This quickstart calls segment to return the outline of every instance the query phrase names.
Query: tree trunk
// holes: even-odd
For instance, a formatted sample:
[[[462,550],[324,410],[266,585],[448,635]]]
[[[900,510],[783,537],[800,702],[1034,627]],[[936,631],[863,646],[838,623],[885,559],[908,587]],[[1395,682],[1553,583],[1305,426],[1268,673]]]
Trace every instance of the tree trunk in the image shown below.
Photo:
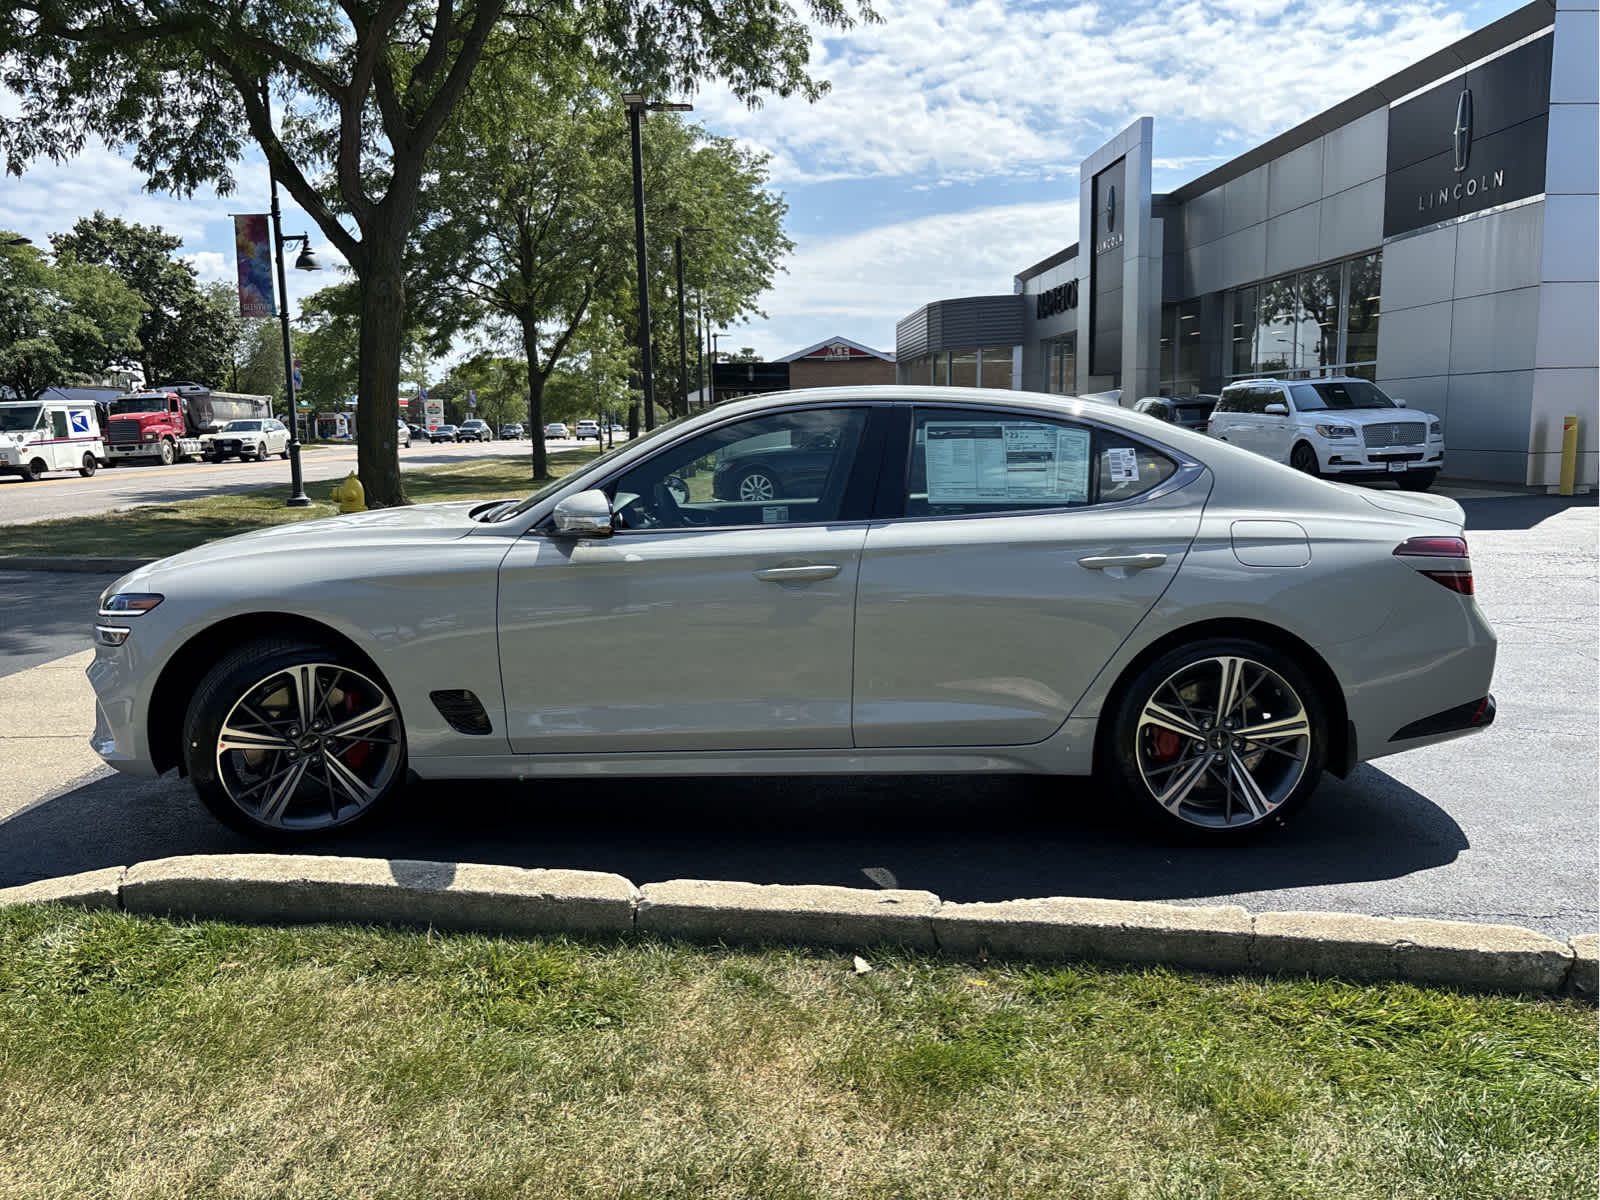
[[[533,444],[531,450],[532,478],[536,481],[548,478],[548,464],[544,437],[543,396],[545,376],[538,366],[538,348],[537,328],[531,324],[523,323],[524,350],[527,366],[527,381],[528,385],[530,434]]]
[[[399,471],[397,417],[405,316],[404,236],[374,236],[367,234],[364,269],[360,272],[361,308],[359,339],[358,409],[357,417],[358,471],[369,509],[407,504]]]

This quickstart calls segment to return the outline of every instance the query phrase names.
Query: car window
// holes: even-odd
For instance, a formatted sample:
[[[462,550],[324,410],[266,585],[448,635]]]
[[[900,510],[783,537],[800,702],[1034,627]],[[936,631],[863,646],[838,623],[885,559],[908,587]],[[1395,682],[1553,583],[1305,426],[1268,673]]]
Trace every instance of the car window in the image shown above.
[[[1255,411],[1264,414],[1268,405],[1273,404],[1279,404],[1287,407],[1288,402],[1282,389],[1275,386],[1268,386],[1255,389],[1254,404]]]
[[[722,426],[660,453],[626,473],[608,488],[621,528],[636,529],[810,523],[838,520],[843,496],[866,423],[865,408],[801,410],[763,415]]]
[[[904,505],[905,516],[992,514],[1089,505],[1126,499],[1149,490],[1175,473],[1176,463],[1159,452],[1121,434],[1071,422],[989,410],[918,409],[915,415]]]
[[[1215,409],[1217,413],[1243,412],[1248,411],[1248,388],[1232,388],[1224,391],[1220,396]]]

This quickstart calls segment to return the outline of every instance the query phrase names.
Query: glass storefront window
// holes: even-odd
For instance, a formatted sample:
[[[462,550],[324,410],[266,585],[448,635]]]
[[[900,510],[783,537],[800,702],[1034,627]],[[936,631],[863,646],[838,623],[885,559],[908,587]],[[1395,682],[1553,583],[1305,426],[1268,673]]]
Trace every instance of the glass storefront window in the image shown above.
[[[1013,386],[1013,353],[1011,347],[981,349],[981,383],[983,387],[1010,390]]]
[[[1379,318],[1381,311],[1381,254],[1374,254],[1352,260],[1348,263],[1349,275],[1344,361],[1351,364],[1376,363],[1377,355]]]
[[[1176,369],[1176,339],[1177,305],[1169,304],[1162,307],[1159,353],[1159,377],[1164,383],[1173,379]]]
[[[1174,333],[1176,364],[1171,380],[1172,395],[1184,395],[1197,391],[1200,377],[1202,341],[1200,300],[1196,299],[1182,302],[1176,306],[1176,318]]]
[[[1257,289],[1252,286],[1233,293],[1227,309],[1229,347],[1227,351],[1228,373],[1238,376],[1252,373],[1255,361],[1255,337],[1257,326]]]
[[[974,350],[958,350],[949,352],[950,371],[949,382],[951,386],[970,387],[977,387],[977,366],[978,352]]]
[[[1075,394],[1077,390],[1075,353],[1076,335],[1070,334],[1065,336],[1046,340],[1042,345],[1045,370],[1045,391],[1055,394]]]
[[[1303,374],[1326,374],[1341,361],[1339,346],[1341,328],[1342,268],[1336,265],[1300,273],[1297,277],[1299,309],[1296,331],[1298,369]]]

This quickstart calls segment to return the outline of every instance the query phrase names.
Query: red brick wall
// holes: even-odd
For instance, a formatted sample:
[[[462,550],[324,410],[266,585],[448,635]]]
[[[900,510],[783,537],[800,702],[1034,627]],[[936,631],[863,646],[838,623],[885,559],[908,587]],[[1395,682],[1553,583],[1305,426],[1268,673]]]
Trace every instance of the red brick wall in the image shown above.
[[[893,384],[895,380],[895,364],[875,357],[864,357],[845,360],[796,360],[790,363],[790,385],[791,389],[879,384]]]

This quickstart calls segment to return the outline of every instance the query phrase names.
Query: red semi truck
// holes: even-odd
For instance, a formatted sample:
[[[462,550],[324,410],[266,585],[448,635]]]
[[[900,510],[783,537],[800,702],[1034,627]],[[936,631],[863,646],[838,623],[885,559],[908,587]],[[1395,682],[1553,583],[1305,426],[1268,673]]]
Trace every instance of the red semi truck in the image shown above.
[[[214,391],[196,383],[178,383],[120,395],[108,407],[105,438],[109,463],[146,458],[163,464],[205,457],[212,435],[229,421],[271,417],[271,397]]]

